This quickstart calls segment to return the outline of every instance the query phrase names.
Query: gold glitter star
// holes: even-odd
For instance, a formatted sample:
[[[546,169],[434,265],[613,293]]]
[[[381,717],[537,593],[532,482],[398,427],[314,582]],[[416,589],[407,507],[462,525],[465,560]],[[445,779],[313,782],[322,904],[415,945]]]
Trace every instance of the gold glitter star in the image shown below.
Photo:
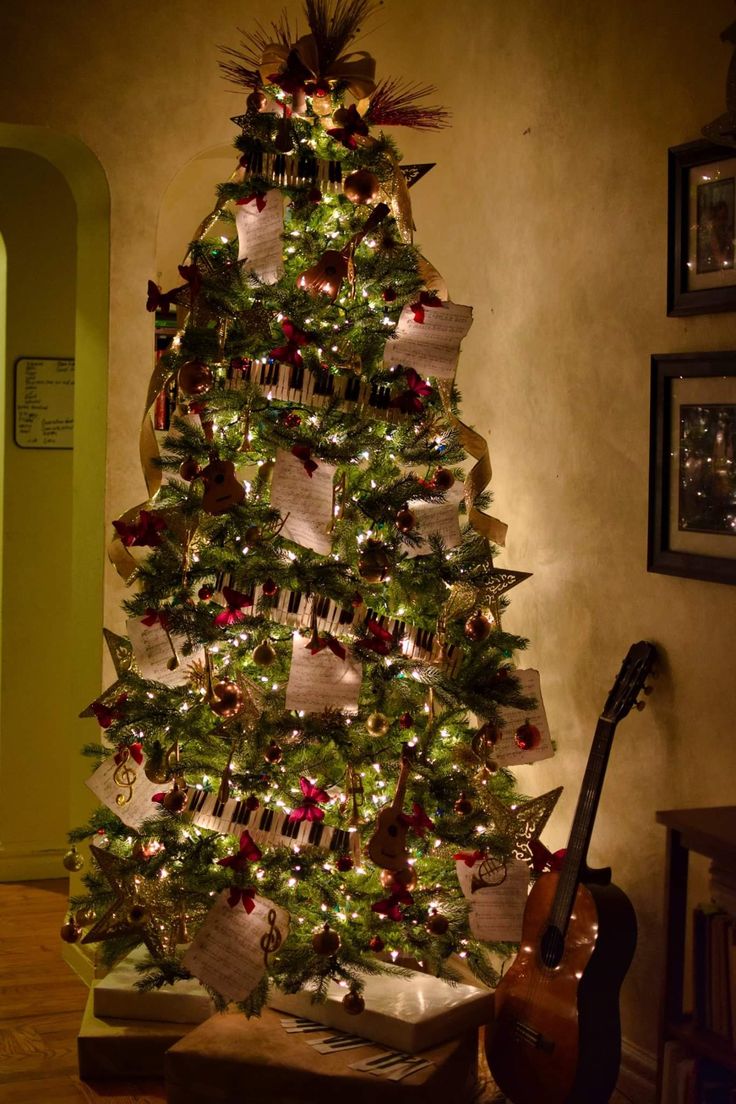
[[[163,954],[162,925],[155,915],[160,902],[160,892],[156,882],[125,870],[127,860],[95,845],[90,845],[90,850],[102,874],[109,884],[115,896],[115,900],[84,937],[82,943],[91,943],[129,936],[135,936],[138,942],[144,943],[153,957],[160,958]]]
[[[488,793],[486,802],[495,827],[501,835],[509,839],[513,857],[531,864],[532,860],[531,842],[538,839],[551,815],[562,792],[562,786],[529,801],[513,806],[504,805],[495,795]]]

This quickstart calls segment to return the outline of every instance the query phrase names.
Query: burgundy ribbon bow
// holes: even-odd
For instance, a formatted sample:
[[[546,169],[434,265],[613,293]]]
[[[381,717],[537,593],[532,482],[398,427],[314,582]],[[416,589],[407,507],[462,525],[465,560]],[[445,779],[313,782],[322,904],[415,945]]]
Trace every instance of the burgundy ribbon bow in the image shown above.
[[[368,136],[368,126],[359,114],[355,105],[351,104],[347,110],[343,109],[341,117],[342,125],[336,128],[331,128],[326,131],[331,137],[353,151],[358,146],[354,135]]]
[[[262,212],[266,205],[267,199],[264,194],[257,192],[253,192],[249,196],[237,200],[235,205],[247,205],[254,201],[255,201],[258,213]]]
[[[560,849],[553,853],[548,850],[538,839],[530,841],[529,846],[532,856],[532,866],[533,870],[536,874],[540,874],[547,869],[553,872],[557,872],[561,870],[566,853],[566,849]]]
[[[215,624],[222,626],[228,626],[246,618],[246,614],[242,612],[244,607],[252,606],[253,602],[252,597],[237,591],[229,587],[223,587],[222,593],[227,603],[227,607],[215,616]]]
[[[303,444],[295,444],[291,450],[292,455],[301,461],[306,472],[310,478],[319,465],[311,458],[311,446]]]
[[[172,304],[177,301],[180,288],[175,288],[165,293],[162,290],[154,281],[147,280],[147,291],[146,310],[152,313],[159,309],[166,315],[170,312]]]
[[[394,880],[391,884],[391,895],[387,898],[377,901],[371,905],[371,910],[381,915],[384,915],[392,921],[398,922],[402,920],[403,916],[400,905],[410,905],[414,903],[413,896],[399,883]]]
[[[432,387],[412,368],[407,368],[405,374],[406,390],[392,399],[391,406],[399,409],[404,413],[418,413],[424,410],[423,400],[432,394]]]
[[[298,367],[303,366],[303,359],[299,349],[308,343],[308,338],[305,332],[300,329],[288,319],[284,319],[281,324],[282,329],[287,340],[287,344],[273,349],[269,354],[272,358],[282,362],[290,363]]]
[[[255,904],[256,888],[252,886],[242,888],[234,886],[230,888],[228,899],[228,903],[231,908],[235,908],[240,902],[245,910],[246,914],[250,914],[255,909]]]
[[[370,618],[365,622],[365,626],[369,633],[372,634],[372,638],[366,637],[358,641],[361,647],[383,656],[388,655],[395,643],[392,634],[385,629],[374,619]]]
[[[409,305],[414,314],[414,321],[423,324],[425,319],[425,308],[430,307],[443,307],[443,302],[435,293],[426,291],[421,291],[418,301]]]
[[[166,520],[150,511],[141,510],[137,521],[133,523],[128,523],[122,520],[113,521],[113,525],[122,542],[126,547],[135,546],[160,546],[162,542],[160,534],[166,527]]]
[[[127,694],[122,694],[110,705],[108,706],[98,701],[93,702],[90,707],[100,726],[104,729],[109,728],[115,720],[122,719],[125,714],[125,710],[124,706],[127,701]]]
[[[434,823],[425,813],[421,805],[415,802],[413,806],[412,814],[400,813],[398,817],[400,823],[413,831],[419,836],[423,836],[426,829],[434,828]]]
[[[122,744],[118,745],[118,749],[114,757],[114,761],[117,765],[121,765],[129,756],[139,765],[141,765],[143,758],[142,744],[138,741],[128,745]]]
[[[223,858],[218,860],[219,865],[230,868],[239,873],[245,872],[248,868],[248,863],[260,861],[262,853],[252,838],[247,830],[241,832],[239,849],[238,853]]]
[[[150,627],[159,622],[164,630],[168,629],[170,621],[168,611],[164,610],[157,610],[149,607],[145,612],[145,614],[141,619],[142,623]]]
[[[185,281],[191,293],[192,298],[195,298],[200,292],[202,285],[202,277],[195,263],[187,266],[179,265],[178,270],[180,275]]]
[[[311,783],[306,777],[300,777],[300,786],[303,796],[303,801],[289,813],[288,821],[320,821],[324,819],[324,810],[318,806],[331,800],[328,793],[320,787]]]
[[[311,638],[306,645],[312,655],[315,655],[327,648],[338,658],[344,661],[346,658],[346,649],[340,642],[329,633]]]
[[[456,853],[453,857],[453,861],[462,861],[470,868],[479,862],[486,858],[486,852],[478,850],[471,852],[462,852]]]

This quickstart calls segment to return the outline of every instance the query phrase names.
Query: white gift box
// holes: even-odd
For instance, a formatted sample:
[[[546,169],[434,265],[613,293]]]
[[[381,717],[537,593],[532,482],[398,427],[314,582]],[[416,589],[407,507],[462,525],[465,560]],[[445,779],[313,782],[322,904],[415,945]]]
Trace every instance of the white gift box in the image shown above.
[[[346,1031],[397,1050],[413,1053],[432,1047],[492,1020],[494,1001],[493,992],[468,985],[451,985],[427,974],[415,972],[408,978],[397,972],[366,978],[363,994],[366,1009],[358,1015],[349,1014],[341,1003],[348,989],[331,982],[324,1003],[312,1002],[309,988],[292,995],[273,988],[269,996],[269,1005],[281,1011],[311,1019],[328,1027]]]
[[[135,988],[141,976],[135,968],[147,952],[145,948],[138,948],[116,965],[104,978],[95,982],[93,992],[93,1008],[94,1016],[146,1021],[157,1021],[173,1023],[201,1023],[214,1013],[215,1008],[208,994],[196,979],[179,980],[172,985],[166,985],[157,990],[145,991]]]

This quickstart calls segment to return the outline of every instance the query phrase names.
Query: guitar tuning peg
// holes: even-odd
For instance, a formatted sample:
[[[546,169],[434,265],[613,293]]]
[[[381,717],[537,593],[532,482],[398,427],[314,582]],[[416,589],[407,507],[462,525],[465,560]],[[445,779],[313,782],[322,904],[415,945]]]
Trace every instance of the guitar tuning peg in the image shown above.
[[[643,689],[644,695],[648,696],[653,693],[654,689],[654,687],[650,685],[645,685]]]
[[[641,711],[645,709],[647,703],[644,701],[636,701],[635,704],[635,708],[639,711]]]

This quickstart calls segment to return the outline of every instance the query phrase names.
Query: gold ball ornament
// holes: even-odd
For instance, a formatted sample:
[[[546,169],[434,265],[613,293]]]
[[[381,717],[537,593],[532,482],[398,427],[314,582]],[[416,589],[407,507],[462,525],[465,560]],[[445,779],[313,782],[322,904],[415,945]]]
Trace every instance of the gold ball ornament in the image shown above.
[[[260,666],[266,667],[272,665],[276,659],[276,651],[269,641],[263,641],[261,644],[257,645],[252,654],[253,662]]]
[[[207,364],[199,358],[195,358],[182,365],[178,371],[177,380],[179,388],[187,395],[202,395],[211,389],[213,381],[213,373]]]
[[[74,917],[74,923],[80,928],[90,927],[96,921],[96,915],[93,909],[87,906],[83,906],[76,910]]]
[[[254,89],[248,96],[246,100],[246,110],[252,114],[256,114],[262,111],[265,107],[267,103],[267,96],[261,89]]]
[[[343,185],[343,191],[347,198],[356,205],[363,205],[373,203],[378,196],[380,189],[380,181],[374,173],[366,169],[359,169],[346,176]]]
[[[220,681],[212,688],[213,699],[210,703],[210,707],[216,715],[226,719],[235,716],[243,710],[243,694],[240,688],[235,683],[228,681]]]
[[[394,889],[398,886],[403,890],[410,892],[416,887],[418,880],[416,870],[412,866],[408,866],[398,871],[382,870],[380,874],[380,880],[382,887],[386,890],[390,891]]]
[[[435,909],[431,913],[427,923],[427,927],[430,933],[437,936],[441,936],[447,933],[449,926],[449,922],[447,918],[441,914]]]
[[[466,793],[462,790],[454,804],[454,811],[459,815],[464,816],[470,814],[473,810],[473,805]]]
[[[390,719],[383,713],[377,711],[370,714],[366,721],[366,727],[370,734],[376,737],[382,737],[388,732],[390,725]]]
[[[76,924],[73,918],[70,916],[69,920],[60,928],[60,936],[63,941],[71,944],[77,942],[81,934],[81,930]]]
[[[464,627],[465,636],[473,643],[479,643],[485,641],[491,633],[492,627],[492,622],[480,610],[476,610],[467,620]]]
[[[162,800],[163,807],[168,811],[174,813],[179,813],[183,811],[187,804],[188,800],[188,789],[185,783],[175,780],[172,789],[165,794]]]
[[[455,482],[455,477],[449,469],[440,467],[436,469],[432,482],[437,490],[445,491],[451,489]]]
[[[265,761],[272,764],[276,764],[280,762],[283,757],[283,749],[274,741],[272,741],[265,750],[264,755]]]
[[[84,867],[85,863],[83,856],[79,854],[74,844],[65,854],[62,859],[62,865],[67,871],[74,872],[78,872]]]
[[[402,534],[407,534],[414,529],[416,522],[415,516],[405,503],[401,510],[398,511],[395,519],[397,527]]]
[[[200,473],[199,465],[195,459],[190,457],[184,460],[181,464],[179,470],[179,474],[182,479],[188,482],[190,482],[197,478]]]
[[[339,949],[341,945],[341,940],[339,934],[331,928],[327,922],[324,927],[313,935],[312,944],[314,951],[319,955],[327,957],[334,955]]]
[[[363,998],[357,990],[351,989],[345,996],[342,1001],[342,1005],[347,1013],[353,1015],[358,1015],[364,1011],[365,1007],[365,1002]]]
[[[358,562],[358,573],[366,583],[374,585],[384,581],[389,572],[390,562],[385,546],[381,541],[369,538],[365,543],[362,553]]]

